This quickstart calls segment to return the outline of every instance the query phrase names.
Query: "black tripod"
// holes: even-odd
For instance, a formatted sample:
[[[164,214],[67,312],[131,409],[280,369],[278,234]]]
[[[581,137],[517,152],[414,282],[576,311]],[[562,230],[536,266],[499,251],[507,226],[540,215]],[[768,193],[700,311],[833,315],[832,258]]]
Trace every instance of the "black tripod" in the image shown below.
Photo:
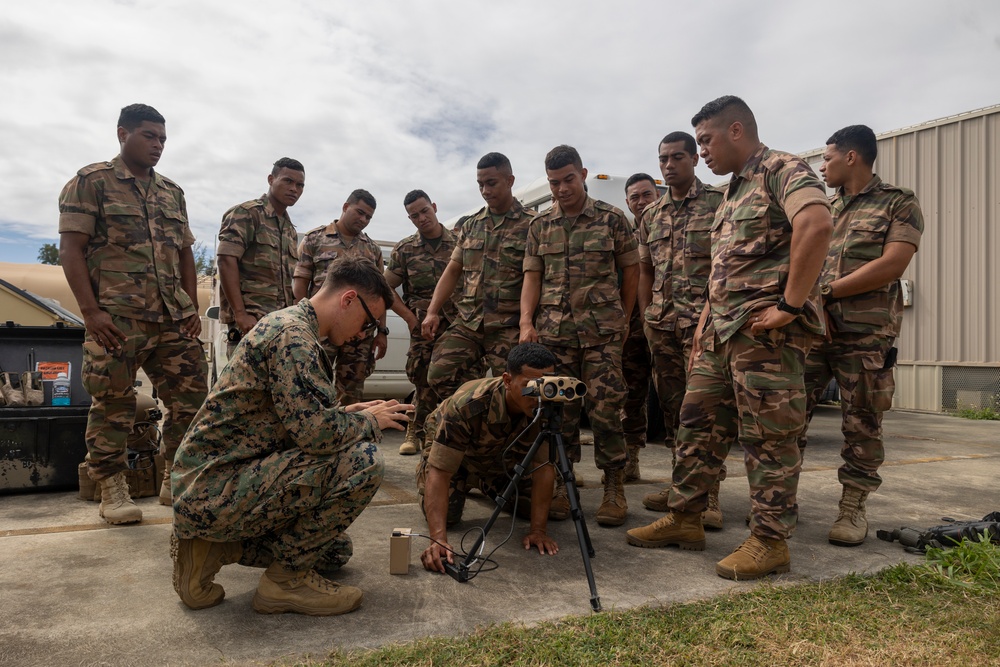
[[[595,554],[580,504],[574,476],[570,465],[561,431],[562,419],[562,402],[544,401],[540,403],[542,430],[536,438],[522,462],[514,466],[514,473],[502,494],[495,499],[496,507],[477,540],[462,562],[455,564],[443,563],[449,575],[460,582],[467,582],[470,577],[470,568],[478,557],[477,553],[500,514],[511,500],[521,479],[533,460],[542,443],[548,441],[550,459],[565,482],[569,502],[591,595],[590,604],[595,613],[602,610],[590,560]]]

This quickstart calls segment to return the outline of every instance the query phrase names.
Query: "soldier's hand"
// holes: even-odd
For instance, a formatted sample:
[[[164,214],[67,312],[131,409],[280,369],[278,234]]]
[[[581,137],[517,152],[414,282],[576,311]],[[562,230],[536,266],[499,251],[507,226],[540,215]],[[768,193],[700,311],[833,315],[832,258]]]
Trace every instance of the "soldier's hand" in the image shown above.
[[[421,562],[426,570],[434,572],[445,573],[443,561],[453,564],[455,559],[450,546],[446,541],[439,544],[436,542],[431,542],[430,546],[421,553]]]
[[[528,342],[538,342],[539,338],[536,330],[532,325],[528,324],[529,325],[521,325],[520,328],[519,345]]]
[[[750,319],[752,335],[757,335],[767,330],[780,328],[788,324],[794,320],[796,316],[779,310],[773,306],[761,311],[757,312],[752,315]]]
[[[376,361],[381,359],[385,356],[387,349],[387,336],[380,332],[375,336],[373,344],[373,354]]]
[[[522,543],[526,550],[530,550],[534,545],[537,548],[540,554],[554,555],[558,553],[559,549],[558,545],[555,540],[550,537],[545,533],[540,531],[534,531],[529,533],[523,538]]]
[[[180,326],[182,333],[190,338],[196,338],[200,335],[202,328],[201,318],[196,313],[188,318],[182,321]]]
[[[246,335],[258,321],[256,317],[245,312],[235,316],[235,323],[243,335]]]
[[[374,406],[379,405],[385,402],[384,400],[374,400],[365,402],[348,405],[343,408],[345,412],[350,413],[356,412],[367,409]]]
[[[411,338],[417,338],[422,336],[421,325],[416,316],[409,318],[404,318],[404,320],[410,333]]]
[[[427,340],[434,340],[435,337],[440,324],[440,317],[437,315],[427,314],[422,324],[421,331],[423,338]]]
[[[406,424],[410,421],[410,417],[405,413],[415,411],[415,406],[411,404],[402,404],[394,399],[365,409],[375,417],[381,430],[386,430],[388,427],[396,430],[404,430]]]
[[[111,315],[107,312],[103,310],[99,310],[90,316],[84,316],[86,329],[90,334],[93,339],[107,350],[119,350],[123,341],[127,340],[126,335],[114,325]]]

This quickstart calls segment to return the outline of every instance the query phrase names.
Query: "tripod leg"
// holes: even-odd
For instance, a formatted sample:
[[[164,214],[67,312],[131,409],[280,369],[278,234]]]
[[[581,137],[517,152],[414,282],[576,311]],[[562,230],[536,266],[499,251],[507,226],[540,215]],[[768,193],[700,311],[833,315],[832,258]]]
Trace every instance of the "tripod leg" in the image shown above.
[[[558,471],[563,477],[566,487],[571,510],[571,516],[574,522],[576,530],[582,558],[591,594],[591,604],[593,611],[598,612],[602,610],[590,559],[595,556],[595,553],[579,501],[578,492],[575,483],[575,478],[569,463],[562,435],[556,431],[552,437],[556,443]]]

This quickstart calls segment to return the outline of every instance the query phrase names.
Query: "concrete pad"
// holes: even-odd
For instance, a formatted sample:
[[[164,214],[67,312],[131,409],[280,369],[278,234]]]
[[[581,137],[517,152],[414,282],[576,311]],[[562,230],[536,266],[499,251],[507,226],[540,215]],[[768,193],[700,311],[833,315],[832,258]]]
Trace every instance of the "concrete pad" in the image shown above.
[[[411,572],[404,576],[388,575],[389,534],[396,526],[427,532],[417,504],[413,476],[417,457],[396,454],[403,435],[392,432],[383,443],[387,469],[384,487],[350,530],[356,554],[337,580],[364,589],[366,601],[358,612],[334,618],[257,615],[249,605],[261,571],[236,565],[224,567],[216,579],[228,596],[219,607],[195,612],[184,607],[172,589],[169,551],[170,509],[159,506],[155,498],[140,499],[145,521],[135,526],[108,527],[98,516],[96,503],[82,501],[70,493],[0,496],[0,592],[0,665],[100,664],[105,665],[196,665],[268,662],[283,657],[310,655],[320,659],[331,650],[378,646],[429,635],[462,635],[480,625],[514,620],[528,623],[590,613],[589,592],[572,521],[549,524],[562,549],[554,558],[526,552],[520,544],[528,523],[518,520],[509,541],[493,553],[499,567],[465,584],[421,570],[417,557],[428,541],[414,537]],[[996,422],[974,422],[946,416],[909,413],[888,413],[885,424],[887,461],[882,470],[883,486],[867,501],[872,534],[860,548],[830,546],[825,537],[836,514],[840,490],[836,470],[840,463],[839,410],[823,407],[814,420],[799,489],[800,522],[791,547],[792,571],[769,581],[790,585],[921,560],[896,545],[875,540],[874,529],[938,525],[942,516],[973,520],[1000,508],[1000,430]],[[706,552],[635,548],[625,544],[624,530],[650,522],[660,515],[642,508],[641,496],[667,483],[671,455],[663,443],[650,443],[640,454],[642,481],[627,485],[630,514],[624,527],[605,529],[592,520],[602,495],[589,446],[578,470],[588,483],[581,495],[596,553],[593,564],[598,592],[605,610],[688,601],[761,585],[720,579],[713,567],[746,537],[747,488],[741,455],[734,451],[720,496],[727,526],[708,534]],[[493,508],[482,497],[474,495],[467,504],[462,525],[449,533],[455,546],[464,530],[468,547]],[[502,516],[489,536],[486,551],[496,548],[511,530],[511,518]]]

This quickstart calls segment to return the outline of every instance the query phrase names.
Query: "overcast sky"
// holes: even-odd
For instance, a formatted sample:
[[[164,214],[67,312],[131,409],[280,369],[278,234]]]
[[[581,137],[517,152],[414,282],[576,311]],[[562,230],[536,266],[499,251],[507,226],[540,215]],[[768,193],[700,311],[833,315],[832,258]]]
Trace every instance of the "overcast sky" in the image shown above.
[[[543,176],[543,154],[560,142],[577,146],[591,174],[657,173],[656,144],[668,131],[690,129],[690,118],[706,102],[726,93],[742,96],[755,112],[763,141],[772,147],[799,153],[820,146],[836,128],[862,122],[879,133],[1000,102],[1000,4],[994,0],[947,2],[925,0],[812,2],[560,0],[484,3],[471,1],[220,1],[41,0],[3,4],[0,31],[0,261],[34,262],[40,245],[57,241],[57,193],[80,167],[118,154],[115,126],[120,107],[137,101],[153,105],[166,117],[169,140],[158,170],[184,187],[193,233],[211,249],[225,209],[264,193],[271,162],[288,155],[305,163],[307,187],[290,215],[301,233],[334,219],[350,190],[364,186],[379,203],[368,232],[374,238],[396,240],[413,231],[401,204],[405,192],[425,189],[438,205],[441,221],[482,205],[475,185],[475,163],[484,152],[501,151],[511,158],[519,186]]]

